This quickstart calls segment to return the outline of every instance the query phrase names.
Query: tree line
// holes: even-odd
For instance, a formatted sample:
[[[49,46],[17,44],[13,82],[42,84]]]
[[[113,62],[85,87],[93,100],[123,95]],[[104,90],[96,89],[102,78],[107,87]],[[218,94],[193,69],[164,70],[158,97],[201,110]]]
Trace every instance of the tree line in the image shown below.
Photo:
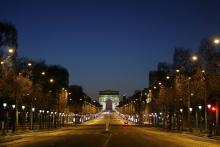
[[[173,128],[179,129],[184,128],[189,128],[192,132],[192,127],[199,128],[204,128],[207,132],[210,127],[215,126],[217,131],[219,128],[219,116],[218,109],[219,111],[220,83],[220,45],[218,36],[203,38],[198,49],[194,51],[190,49],[182,47],[178,47],[174,49],[173,58],[173,63],[162,62],[158,62],[157,69],[149,72],[148,87],[143,90],[134,92],[136,93],[127,99],[124,99],[120,104],[119,108],[128,114],[134,115],[138,114],[140,123],[144,119],[152,123],[156,122],[164,127],[172,129]],[[211,107],[217,110],[211,114]]]

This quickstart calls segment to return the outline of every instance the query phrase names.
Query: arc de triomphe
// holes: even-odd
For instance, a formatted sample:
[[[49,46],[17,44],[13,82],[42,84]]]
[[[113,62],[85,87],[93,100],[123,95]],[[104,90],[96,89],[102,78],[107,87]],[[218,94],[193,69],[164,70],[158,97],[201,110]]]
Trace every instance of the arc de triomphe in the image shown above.
[[[114,111],[116,107],[119,103],[120,100],[120,96],[119,91],[105,90],[104,91],[100,91],[99,94],[99,102],[102,106],[102,110],[104,111],[107,110],[112,110]]]

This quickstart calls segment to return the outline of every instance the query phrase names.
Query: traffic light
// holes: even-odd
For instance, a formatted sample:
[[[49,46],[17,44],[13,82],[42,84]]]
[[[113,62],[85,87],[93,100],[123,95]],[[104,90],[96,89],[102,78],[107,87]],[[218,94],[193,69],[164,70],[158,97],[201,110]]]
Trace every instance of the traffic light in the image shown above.
[[[214,106],[212,106],[211,109],[212,112],[215,112],[216,111],[216,107]]]

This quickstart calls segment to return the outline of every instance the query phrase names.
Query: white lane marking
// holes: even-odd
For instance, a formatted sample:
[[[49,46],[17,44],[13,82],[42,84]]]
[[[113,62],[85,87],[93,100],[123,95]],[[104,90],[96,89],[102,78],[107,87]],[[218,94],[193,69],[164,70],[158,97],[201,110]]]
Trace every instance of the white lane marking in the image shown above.
[[[113,134],[110,134],[107,139],[106,139],[104,144],[103,147],[107,147],[108,144],[112,135]]]

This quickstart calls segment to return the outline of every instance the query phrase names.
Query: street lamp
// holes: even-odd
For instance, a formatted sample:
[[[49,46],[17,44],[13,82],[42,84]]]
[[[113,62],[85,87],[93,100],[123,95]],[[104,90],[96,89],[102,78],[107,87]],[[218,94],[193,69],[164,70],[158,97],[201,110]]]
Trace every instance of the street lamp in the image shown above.
[[[202,107],[200,104],[198,107],[201,112]]]
[[[22,104],[22,110],[26,109],[25,108],[24,104],[23,106]]]
[[[24,109],[25,111],[25,107],[26,106],[22,105],[23,114],[22,119],[23,117],[22,122],[22,127],[24,130],[25,122],[25,113]]]
[[[51,77],[49,81],[51,82],[49,83],[51,83],[55,82],[54,81],[53,77],[52,79]]]
[[[160,82],[157,84],[162,85],[162,83]]]
[[[3,103],[4,110],[7,106],[7,103]]]
[[[216,40],[215,38],[213,42],[215,43],[213,44],[219,44],[220,42],[220,40],[216,38]]]
[[[190,106],[189,111],[192,112],[192,108]]]
[[[45,75],[45,74],[44,70],[42,73],[41,71],[41,75]]]
[[[8,51],[10,54],[14,53],[14,49],[10,48],[9,47]]]
[[[29,62],[28,65],[29,67],[32,66],[32,63]]]
[[[194,55],[193,54],[192,59],[193,61],[197,61],[198,60],[198,56]]]
[[[199,123],[197,119],[197,123],[196,121],[198,127],[198,124],[201,132],[201,113],[199,113],[199,118],[200,120]],[[202,106],[201,105],[198,106],[199,110],[200,112],[202,108]]]
[[[207,106],[209,110],[211,108],[211,104],[209,104]]]
[[[169,80],[170,78],[170,76],[166,76],[166,79]]]
[[[183,129],[183,122],[182,124],[183,118],[183,109],[181,107],[180,110],[179,110],[181,114],[180,116],[179,125],[180,129]]]
[[[12,107],[14,110],[16,106],[14,105],[12,105]]]
[[[2,135],[6,135],[5,129],[7,125],[7,118],[8,120],[7,116],[7,112],[6,107],[7,107],[7,103],[3,103],[4,111],[3,109],[4,116],[3,114],[2,128],[3,128]],[[6,113],[6,114],[5,115],[5,113]]]
[[[178,69],[176,69],[176,72],[179,73],[181,71]]]
[[[35,108],[33,106],[32,108],[31,111],[32,109],[31,118],[31,129],[33,129],[33,124],[34,114]]]

